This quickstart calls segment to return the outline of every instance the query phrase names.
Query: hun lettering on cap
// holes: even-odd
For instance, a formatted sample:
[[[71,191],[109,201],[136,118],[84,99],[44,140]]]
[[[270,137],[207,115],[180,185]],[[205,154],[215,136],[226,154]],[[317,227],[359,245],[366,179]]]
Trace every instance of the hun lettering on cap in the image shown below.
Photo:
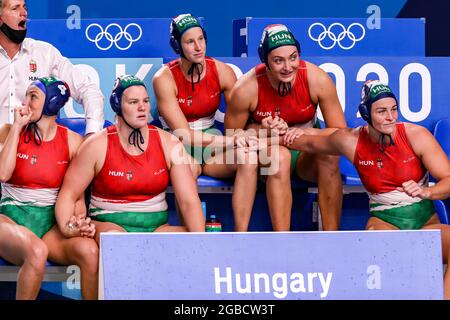
[[[285,25],[279,24],[274,24],[276,25],[271,25],[267,27],[268,45],[269,49],[285,45],[295,45],[295,41],[291,33]]]
[[[174,20],[180,33],[182,33],[187,29],[195,26],[199,26],[199,24],[196,18],[195,18],[190,14],[182,14],[178,16],[174,19]]]

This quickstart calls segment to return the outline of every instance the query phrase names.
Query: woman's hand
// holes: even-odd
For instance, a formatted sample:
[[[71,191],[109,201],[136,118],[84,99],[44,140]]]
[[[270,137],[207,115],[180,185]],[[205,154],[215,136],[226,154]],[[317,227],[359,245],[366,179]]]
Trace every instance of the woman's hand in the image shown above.
[[[18,125],[21,129],[22,128],[28,124],[33,114],[30,108],[25,106],[19,106],[15,108],[14,113],[14,123]]]
[[[89,217],[83,218],[78,217],[74,216],[71,216],[66,226],[66,231],[65,235],[68,237],[74,237],[78,236],[90,238],[93,238],[95,234],[96,228],[95,230],[95,225],[91,220]]]
[[[428,187],[424,187],[420,185],[416,182],[412,180],[403,183],[401,187],[397,187],[397,191],[404,192],[408,195],[412,197],[418,197],[422,199],[429,199],[431,195],[431,191]]]
[[[262,118],[261,124],[262,128],[269,129],[276,135],[280,136],[285,135],[288,129],[288,124],[281,118],[277,116],[273,118],[270,116],[263,119]]]
[[[291,145],[294,141],[296,139],[302,135],[305,134],[304,130],[297,128],[290,128],[285,135],[283,141],[283,143],[287,146]]]

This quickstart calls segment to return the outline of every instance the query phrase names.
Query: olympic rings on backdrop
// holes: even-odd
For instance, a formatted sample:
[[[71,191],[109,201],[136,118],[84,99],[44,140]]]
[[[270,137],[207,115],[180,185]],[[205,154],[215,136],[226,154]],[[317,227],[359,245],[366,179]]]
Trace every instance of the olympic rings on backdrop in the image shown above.
[[[120,25],[116,23],[112,23],[108,25],[105,29],[100,25],[96,23],[91,23],[86,29],[85,33],[87,39],[95,44],[99,50],[105,51],[110,49],[114,44],[117,49],[123,51],[128,50],[132,45],[135,42],[139,41],[143,33],[142,28],[138,24],[134,23],[129,23],[123,30]],[[127,30],[132,27],[136,27],[139,33],[135,39]],[[119,41],[124,38],[130,43],[124,47],[119,46]],[[89,31],[93,28],[97,28],[98,32],[95,37],[91,37]],[[109,41],[109,45],[106,46],[102,46],[98,43],[104,38]],[[110,29],[114,27],[117,28],[117,32],[114,36]]]
[[[333,48],[338,44],[340,48],[345,50],[349,50],[354,47],[357,42],[362,40],[365,36],[366,32],[364,26],[359,23],[353,23],[349,25],[347,29],[342,24],[337,22],[332,24],[327,28],[321,23],[317,22],[311,25],[308,30],[308,34],[311,40],[318,42],[321,48],[325,50],[329,50]],[[314,28],[317,30],[318,27],[322,30],[316,38],[312,34],[312,29]],[[354,31],[356,27],[361,29],[361,35],[357,38],[355,34],[352,31],[352,27]],[[346,46],[341,43],[346,37],[353,42],[350,45]],[[322,43],[327,38],[332,41],[332,44],[327,46]],[[340,28],[342,30],[336,35],[332,29],[336,27]]]

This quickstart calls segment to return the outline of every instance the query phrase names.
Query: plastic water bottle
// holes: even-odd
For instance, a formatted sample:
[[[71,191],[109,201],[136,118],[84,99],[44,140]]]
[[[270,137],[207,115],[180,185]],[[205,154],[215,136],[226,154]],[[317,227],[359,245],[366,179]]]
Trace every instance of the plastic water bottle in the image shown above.
[[[210,214],[209,219],[206,220],[205,229],[206,232],[221,232],[222,230],[222,226],[220,221],[215,215],[211,215]]]
[[[206,204],[205,202],[201,202],[202,209],[204,217],[205,221],[206,219]]]

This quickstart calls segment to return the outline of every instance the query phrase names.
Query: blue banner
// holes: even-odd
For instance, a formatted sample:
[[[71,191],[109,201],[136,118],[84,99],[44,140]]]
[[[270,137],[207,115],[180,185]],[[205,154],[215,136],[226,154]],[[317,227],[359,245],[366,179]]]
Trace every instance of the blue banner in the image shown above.
[[[288,9],[282,5],[274,5],[273,0],[260,0],[256,6],[253,1],[231,0],[226,1],[216,0],[206,0],[188,1],[184,0],[160,1],[156,2],[152,1],[133,0],[112,2],[111,0],[41,0],[27,2],[28,12],[31,18],[73,19],[78,16],[94,18],[108,18],[112,17],[129,18],[143,17],[147,18],[170,17],[183,13],[189,12],[195,15],[200,14],[208,19],[207,31],[210,41],[208,45],[208,53],[213,56],[232,56],[231,44],[233,39],[230,26],[233,19],[249,16],[256,17],[368,17],[377,13],[384,18],[396,17],[408,0],[384,0],[376,1],[376,7],[373,0],[346,0],[345,2],[333,0],[309,1],[290,1]],[[444,12],[441,8],[434,8],[427,3],[427,8],[433,11]]]
[[[450,69],[450,58],[400,57],[305,57],[305,60],[312,62],[328,72],[336,84],[339,99],[344,110],[348,126],[355,127],[364,123],[358,112],[358,108],[362,83],[369,79],[379,79],[389,84],[397,96],[399,103],[399,120],[411,122],[427,127],[429,130],[433,130],[435,124],[438,120],[449,116],[447,108],[450,100],[450,79],[445,71]],[[227,63],[231,64],[238,76],[248,71],[260,62],[258,58],[217,58]],[[226,111],[223,105],[220,110]],[[322,120],[320,112],[318,117]]]
[[[450,100],[450,79],[443,70],[450,70],[450,58],[436,58],[386,57],[382,58],[364,57],[305,57],[306,60],[318,65],[329,73],[336,84],[339,99],[344,110],[348,126],[355,127],[364,123],[358,113],[361,85],[366,79],[379,79],[389,84],[397,95],[399,103],[399,120],[416,123],[433,130],[436,122],[440,119],[448,117],[447,106]],[[109,98],[115,78],[121,74],[130,73],[144,79],[148,89],[151,100],[151,117],[156,120],[158,116],[156,102],[152,86],[152,78],[162,64],[170,59],[160,59],[152,58],[142,59],[123,59],[71,59],[71,61],[90,76],[92,80],[99,84],[102,91],[105,96],[105,120],[114,121],[114,114],[109,105]],[[260,62],[258,58],[241,58],[219,57],[218,59],[231,65],[238,77],[252,68]],[[83,111],[80,105],[69,103],[62,110],[61,117],[78,117],[83,116]],[[222,124],[226,107],[222,98],[222,103],[216,117],[217,122]],[[319,119],[323,120],[320,111]]]
[[[49,42],[59,49],[63,55],[72,58],[140,58],[173,56],[174,53],[169,45],[170,34],[169,30],[171,18],[135,19],[80,19],[79,23],[69,19],[29,20],[28,25],[28,36],[35,39]],[[199,22],[203,23],[204,19],[200,17]]]
[[[151,234],[101,233],[101,248],[100,297],[105,299],[228,300],[275,300],[280,299],[299,300],[322,299],[443,299],[443,276],[440,231],[436,230],[428,231],[332,232],[244,233],[222,233],[218,234],[202,233]]]
[[[252,57],[258,56],[257,50],[264,29],[267,25],[280,23],[287,25],[300,43],[303,54],[309,56],[425,56],[425,19],[401,19],[368,17],[367,19],[359,18],[249,18],[232,21],[234,25],[233,32],[233,57],[247,56]]]

